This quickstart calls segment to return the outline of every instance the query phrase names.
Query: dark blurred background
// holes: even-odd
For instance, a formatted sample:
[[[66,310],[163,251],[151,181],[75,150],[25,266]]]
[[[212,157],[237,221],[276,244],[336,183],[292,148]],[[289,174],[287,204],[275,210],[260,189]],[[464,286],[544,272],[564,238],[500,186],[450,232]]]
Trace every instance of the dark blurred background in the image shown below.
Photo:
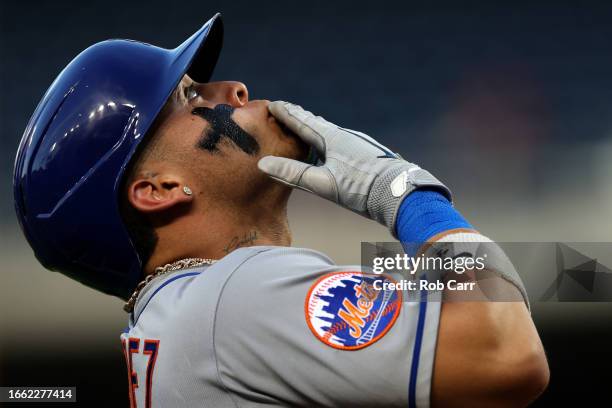
[[[80,406],[127,406],[127,379],[118,335],[126,324],[121,301],[99,294],[60,275],[44,271],[36,262],[16,224],[12,206],[11,176],[14,154],[25,125],[47,87],[69,60],[92,43],[109,38],[131,38],[170,48],[178,45],[218,10],[225,16],[225,47],[213,78],[239,80],[247,84],[252,98],[283,99],[296,102],[340,125],[364,131],[436,174],[455,190],[457,207],[485,234],[499,241],[612,241],[612,5],[608,2],[530,2],[526,4],[490,2],[434,2],[336,1],[330,2],[178,1],[42,1],[0,1],[0,270],[0,385],[76,385]],[[550,388],[535,405],[609,405],[612,355],[612,305],[608,303],[535,302],[532,313],[548,354],[552,374]],[[293,194],[289,215],[297,245],[323,250],[340,263],[359,263],[360,242],[390,240],[385,229],[306,194]]]

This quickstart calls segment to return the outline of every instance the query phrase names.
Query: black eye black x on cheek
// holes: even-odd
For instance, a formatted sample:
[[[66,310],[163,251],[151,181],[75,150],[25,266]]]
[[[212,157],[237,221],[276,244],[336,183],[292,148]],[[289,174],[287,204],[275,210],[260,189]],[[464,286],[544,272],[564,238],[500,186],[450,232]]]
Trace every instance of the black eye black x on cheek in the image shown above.
[[[204,107],[198,107],[192,110],[192,114],[199,116],[208,121],[210,126],[202,136],[198,144],[200,148],[212,152],[219,151],[217,146],[223,137],[229,138],[236,146],[249,155],[254,155],[259,152],[259,145],[255,138],[240,127],[231,117],[234,111],[232,106],[225,104],[219,104],[212,109]]]

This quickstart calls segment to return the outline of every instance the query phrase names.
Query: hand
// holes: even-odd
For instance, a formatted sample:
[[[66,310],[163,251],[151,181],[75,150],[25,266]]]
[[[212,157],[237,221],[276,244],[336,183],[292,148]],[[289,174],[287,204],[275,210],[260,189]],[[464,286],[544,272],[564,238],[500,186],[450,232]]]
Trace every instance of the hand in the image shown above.
[[[322,162],[319,166],[277,156],[266,156],[259,161],[258,167],[272,178],[292,187],[310,192],[387,226],[394,233],[395,218],[400,204],[404,197],[419,187],[431,187],[439,190],[450,199],[451,193],[445,186],[427,171],[412,163],[408,162],[369,136],[359,132],[342,128],[291,103],[281,101],[271,102],[268,108],[272,115],[286,126],[305,142],[315,149]]]

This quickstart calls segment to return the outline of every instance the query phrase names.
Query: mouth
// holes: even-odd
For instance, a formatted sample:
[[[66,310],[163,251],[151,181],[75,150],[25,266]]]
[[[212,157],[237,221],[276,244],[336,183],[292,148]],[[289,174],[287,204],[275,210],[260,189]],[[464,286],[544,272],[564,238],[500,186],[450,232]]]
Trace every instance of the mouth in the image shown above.
[[[313,148],[309,146],[288,127],[283,123],[276,119],[272,114],[268,112],[268,121],[272,122],[281,130],[282,136],[291,139],[300,146],[299,150],[302,152],[302,156],[297,159],[307,163],[315,165],[319,161],[318,156]]]
[[[283,123],[277,120],[276,119],[272,114],[268,112],[268,120],[269,120],[276,124],[280,129],[284,136],[290,137],[293,138],[298,138],[296,134],[292,131]]]
[[[277,121],[280,128],[284,134],[290,137],[297,138],[297,135],[293,132],[283,123],[281,123]]]

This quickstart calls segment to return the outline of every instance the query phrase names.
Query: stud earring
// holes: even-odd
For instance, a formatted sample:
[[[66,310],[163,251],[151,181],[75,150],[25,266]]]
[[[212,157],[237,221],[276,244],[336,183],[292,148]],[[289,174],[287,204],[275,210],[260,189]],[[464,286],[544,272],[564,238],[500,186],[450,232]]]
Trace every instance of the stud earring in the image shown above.
[[[187,195],[190,196],[192,195],[192,191],[188,186],[184,186],[183,188],[183,192]]]

